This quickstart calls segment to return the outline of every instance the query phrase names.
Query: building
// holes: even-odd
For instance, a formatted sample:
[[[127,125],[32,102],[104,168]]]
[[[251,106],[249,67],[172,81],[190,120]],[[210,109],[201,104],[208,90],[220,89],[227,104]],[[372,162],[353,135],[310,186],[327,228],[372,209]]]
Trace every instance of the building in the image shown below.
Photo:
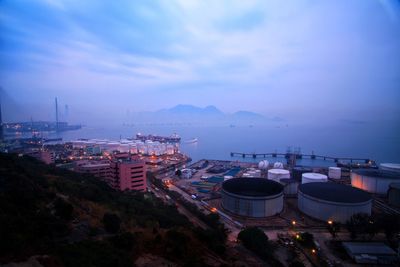
[[[387,194],[390,184],[393,183],[400,182],[400,173],[378,169],[359,169],[357,170],[353,170],[351,174],[351,183],[353,187],[356,187],[371,193],[380,194]]]
[[[251,217],[266,217],[275,215],[279,213],[283,210],[283,187],[280,183],[266,179],[260,178],[234,178],[223,182],[221,194],[222,196],[222,207],[226,210],[237,215]]]
[[[343,246],[348,254],[356,263],[361,264],[387,265],[392,264],[396,264],[399,260],[396,252],[389,247],[383,243],[375,242],[342,242]]]
[[[24,154],[35,158],[47,164],[51,164],[55,162],[54,154],[52,152],[45,150],[39,149],[41,150],[36,150],[26,151]]]
[[[81,173],[87,173],[99,178],[106,182],[111,187],[115,189],[123,191],[126,190],[130,190],[145,191],[147,187],[146,172],[146,166],[143,161],[130,158],[126,158],[122,159],[118,159],[98,161],[77,161],[74,170]]]
[[[298,185],[298,207],[300,211],[313,218],[324,221],[334,221],[342,223],[346,223],[352,215],[359,213],[365,213],[369,215],[371,214],[372,204],[372,199],[369,194],[359,189],[347,185],[330,182],[315,182]]]
[[[79,172],[80,173],[85,173],[90,174],[103,180],[113,187],[114,187],[113,182],[112,172],[111,168],[110,163],[108,160],[98,161],[93,161],[86,160],[82,161],[79,161],[75,162],[75,171]]]
[[[146,172],[146,165],[143,161],[139,160],[130,159],[128,160],[120,160],[112,162],[111,166],[115,172],[114,188],[118,189],[122,191],[126,190],[130,190],[145,191],[147,187]]]

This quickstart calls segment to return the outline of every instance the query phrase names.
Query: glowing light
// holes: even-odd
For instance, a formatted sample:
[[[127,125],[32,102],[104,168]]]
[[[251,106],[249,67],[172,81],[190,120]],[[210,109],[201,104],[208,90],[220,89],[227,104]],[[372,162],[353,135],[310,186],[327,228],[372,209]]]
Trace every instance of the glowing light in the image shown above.
[[[296,221],[294,219],[292,222],[293,227],[294,226],[296,225]]]
[[[300,237],[300,235],[298,234],[296,234],[296,239],[299,239]]]
[[[333,221],[332,220],[328,220],[328,224],[331,225],[333,224]]]
[[[213,207],[212,209],[211,207],[211,212],[216,213],[217,212],[217,208]]]
[[[316,253],[316,250],[314,249],[313,248],[311,252],[314,254]]]

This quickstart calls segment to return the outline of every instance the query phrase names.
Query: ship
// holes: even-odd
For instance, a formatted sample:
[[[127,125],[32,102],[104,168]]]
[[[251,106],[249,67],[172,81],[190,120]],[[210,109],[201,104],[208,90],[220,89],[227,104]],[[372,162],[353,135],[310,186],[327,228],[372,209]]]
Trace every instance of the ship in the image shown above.
[[[185,143],[188,144],[197,143],[198,141],[198,139],[196,138],[192,138],[194,139],[186,140]]]
[[[146,135],[139,133],[136,134],[136,139],[145,142],[143,141],[149,140],[153,141],[157,141],[161,143],[178,143],[181,141],[181,137],[175,133],[173,135],[169,136],[151,135],[152,134]]]

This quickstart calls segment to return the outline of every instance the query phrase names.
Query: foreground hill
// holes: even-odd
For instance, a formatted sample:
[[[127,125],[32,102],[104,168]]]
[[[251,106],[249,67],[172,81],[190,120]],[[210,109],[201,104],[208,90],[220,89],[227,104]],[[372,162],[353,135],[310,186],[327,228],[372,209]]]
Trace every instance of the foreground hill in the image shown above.
[[[175,206],[165,205],[151,194],[128,192],[117,192],[95,178],[67,171],[40,163],[32,158],[0,153],[0,264],[30,260],[43,266],[134,266],[135,264],[145,266],[220,266],[232,261],[225,253],[224,236],[216,235],[213,231],[196,228],[182,215],[177,212]],[[218,249],[212,250],[210,244],[220,243]]]

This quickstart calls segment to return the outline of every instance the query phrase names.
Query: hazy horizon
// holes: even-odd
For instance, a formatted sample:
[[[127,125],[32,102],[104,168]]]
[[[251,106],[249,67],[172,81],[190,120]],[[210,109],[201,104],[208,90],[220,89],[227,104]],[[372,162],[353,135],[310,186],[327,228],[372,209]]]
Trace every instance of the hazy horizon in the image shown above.
[[[54,120],[54,98],[58,97],[61,113],[68,104],[68,120],[73,123],[124,122],[127,114],[164,109],[180,104],[188,104],[202,107],[213,105],[226,113],[246,110],[259,113],[267,117],[280,117],[290,121],[373,121],[384,120],[394,123],[400,122],[400,1],[332,1],[316,2],[304,0],[283,5],[280,1],[191,1],[184,0],[168,1],[120,1],[116,2],[41,0],[28,1],[0,1],[0,84],[2,91],[3,121],[30,120]]]

